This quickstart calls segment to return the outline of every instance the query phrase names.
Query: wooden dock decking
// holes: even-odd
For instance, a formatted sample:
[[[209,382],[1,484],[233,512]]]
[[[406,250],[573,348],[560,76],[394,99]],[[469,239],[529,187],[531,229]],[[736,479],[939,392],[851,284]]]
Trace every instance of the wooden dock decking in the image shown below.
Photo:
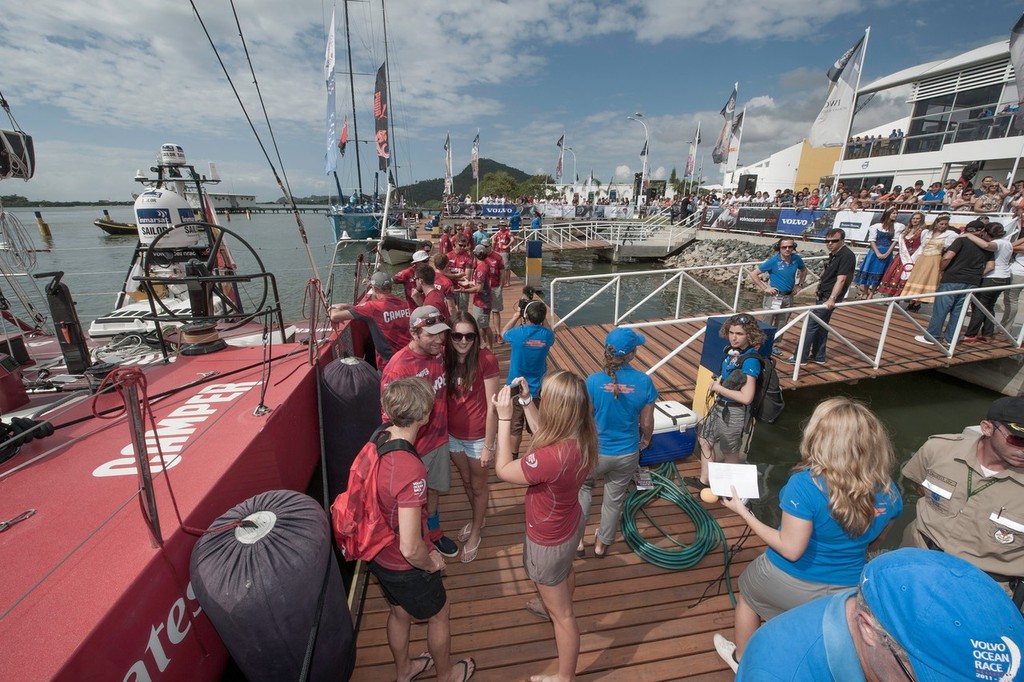
[[[600,515],[602,486],[596,485],[586,533],[587,558],[574,560],[576,587],[574,605],[582,638],[577,678],[586,681],[734,680],[734,676],[715,651],[711,638],[716,631],[732,637],[732,606],[723,579],[724,551],[720,546],[687,571],[669,571],[650,565],[632,552],[620,537],[602,561],[592,557],[592,541]],[[497,682],[528,679],[531,674],[555,672],[556,652],[551,624],[535,617],[523,607],[537,593],[522,567],[524,489],[504,483],[492,475],[487,523],[477,559],[468,565],[450,558],[444,580],[451,603],[452,659],[474,656],[478,667],[474,681]],[[942,357],[936,347],[914,342],[918,330],[905,320],[894,316],[881,370],[872,369],[840,342],[830,338],[828,365],[805,365],[797,384],[783,374],[793,366],[778,363],[784,388],[847,382],[1016,354],[1008,343],[961,346],[953,358]],[[386,638],[387,605],[372,579],[363,608],[354,681],[375,682],[394,679],[394,669]],[[602,343],[611,325],[559,327],[549,365],[585,375],[599,369]],[[747,532],[746,524],[719,504],[703,505],[722,528],[734,554],[730,569],[734,590],[745,566],[765,550],[762,540]],[[698,341],[653,376],[661,398],[691,402],[702,343]],[[649,367],[698,329],[696,324],[643,329],[648,343],[638,351],[637,367]],[[881,327],[884,309],[837,309],[832,324],[859,345],[873,338],[863,330]],[[678,507],[659,499],[646,507],[654,521],[683,544],[693,542],[695,524]],[[442,525],[451,537],[470,519],[468,499],[453,467],[451,492],[441,497]],[[639,515],[636,523],[643,537],[665,548],[671,544],[648,520]],[[516,311],[522,284],[516,279],[503,293],[505,320]],[[411,656],[426,650],[426,625],[416,623],[412,630]],[[676,464],[683,475],[695,475],[699,466],[695,456]],[[507,372],[509,355],[506,345],[494,348],[502,370]],[[781,345],[787,355],[792,352],[798,333],[791,332]],[[418,680],[436,679],[432,671]],[[924,326],[928,317],[916,316]]]

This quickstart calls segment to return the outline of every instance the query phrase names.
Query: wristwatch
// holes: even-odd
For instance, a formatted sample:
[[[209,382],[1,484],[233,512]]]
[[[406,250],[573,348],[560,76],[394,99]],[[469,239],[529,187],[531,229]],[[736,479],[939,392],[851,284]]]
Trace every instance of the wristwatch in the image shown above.
[[[524,400],[521,396],[518,399],[519,404],[524,407],[532,403],[533,399],[532,394],[530,397]]]

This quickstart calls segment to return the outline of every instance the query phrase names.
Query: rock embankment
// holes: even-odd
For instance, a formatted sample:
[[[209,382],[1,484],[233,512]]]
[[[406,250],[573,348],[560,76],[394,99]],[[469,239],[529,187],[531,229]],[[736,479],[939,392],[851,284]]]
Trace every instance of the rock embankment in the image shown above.
[[[774,254],[773,243],[761,244],[731,239],[704,239],[694,243],[680,254],[667,260],[666,265],[671,268],[694,267],[731,264],[747,262],[762,262]],[[736,271],[731,268],[712,268],[693,273],[694,277],[714,284],[727,285],[735,283]],[[824,263],[824,260],[807,262],[809,272],[806,282],[809,284],[816,281]],[[824,249],[811,247],[804,243],[800,243],[800,252],[804,257],[828,254]],[[746,278],[743,287],[754,292],[757,288]]]

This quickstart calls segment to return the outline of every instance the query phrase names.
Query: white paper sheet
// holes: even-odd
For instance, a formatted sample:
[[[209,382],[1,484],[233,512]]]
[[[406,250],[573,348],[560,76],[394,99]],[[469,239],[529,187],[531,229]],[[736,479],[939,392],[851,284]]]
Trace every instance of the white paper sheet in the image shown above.
[[[735,487],[740,498],[747,499],[756,499],[760,497],[758,486],[756,466],[751,464],[736,464],[709,462],[709,482],[713,493],[721,497],[732,497],[731,486]]]

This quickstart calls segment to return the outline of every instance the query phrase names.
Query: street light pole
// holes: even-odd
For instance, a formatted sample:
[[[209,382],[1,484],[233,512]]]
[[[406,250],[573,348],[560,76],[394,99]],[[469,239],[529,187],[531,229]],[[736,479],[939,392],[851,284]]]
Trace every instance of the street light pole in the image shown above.
[[[647,172],[647,160],[649,153],[649,137],[648,128],[643,118],[643,114],[640,112],[636,112],[631,116],[627,116],[627,119],[640,123],[643,127],[645,135],[645,145],[644,149],[648,153],[644,155],[641,178],[641,193],[643,193]],[[637,197],[637,205],[639,208],[639,197]]]

